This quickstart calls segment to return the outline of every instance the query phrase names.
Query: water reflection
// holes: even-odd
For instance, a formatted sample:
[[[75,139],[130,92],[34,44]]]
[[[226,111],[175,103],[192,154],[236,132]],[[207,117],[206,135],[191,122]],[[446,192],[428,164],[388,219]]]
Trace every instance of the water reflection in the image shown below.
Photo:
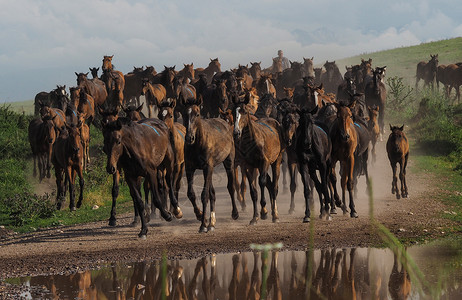
[[[420,247],[414,247],[408,251],[433,287],[439,282],[439,289],[434,290],[411,281],[406,261],[402,255],[397,255],[387,249],[368,249],[358,248],[318,250],[287,252],[270,251],[267,255],[259,251],[235,254],[213,255],[193,260],[181,260],[169,261],[163,272],[161,261],[141,262],[128,265],[113,264],[107,268],[79,273],[68,276],[59,275],[34,277],[21,279],[25,284],[48,287],[50,299],[162,299],[162,294],[168,299],[188,300],[195,299],[262,299],[316,299],[432,299],[439,297],[446,299],[462,299],[462,268],[460,263],[462,255],[460,250],[448,251],[454,255],[451,259],[446,256],[439,258],[435,251]],[[433,261],[439,259],[441,268],[435,268]],[[431,260],[428,259],[428,253],[432,253]]]

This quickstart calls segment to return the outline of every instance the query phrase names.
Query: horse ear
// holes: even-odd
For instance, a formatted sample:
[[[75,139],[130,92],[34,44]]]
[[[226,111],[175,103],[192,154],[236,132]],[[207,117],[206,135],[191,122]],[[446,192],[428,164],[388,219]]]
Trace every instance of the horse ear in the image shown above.
[[[76,72],[75,73],[75,74],[78,78],[79,74]]]
[[[169,102],[169,106],[173,109],[176,107],[176,99],[172,99],[172,100],[173,101]],[[198,95],[201,96],[203,95]]]
[[[136,110],[136,111],[141,112],[143,108],[144,104],[144,101]]]
[[[404,129],[404,124],[398,129],[401,131],[405,130]]]
[[[391,124],[389,124],[391,132],[392,130],[393,132],[393,128]]]

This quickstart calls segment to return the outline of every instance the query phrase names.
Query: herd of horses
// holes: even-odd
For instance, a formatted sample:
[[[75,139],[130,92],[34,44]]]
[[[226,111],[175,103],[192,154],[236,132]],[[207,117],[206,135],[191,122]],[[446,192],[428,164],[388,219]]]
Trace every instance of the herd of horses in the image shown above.
[[[303,63],[291,62],[291,68],[282,71],[280,60],[274,58],[272,67],[262,70],[259,61],[222,72],[218,58],[212,59],[206,68],[195,68],[192,62],[179,71],[167,66],[158,74],[153,67],[134,68],[133,72],[124,75],[112,65],[112,56],[103,56],[102,75],[98,76],[99,68],[90,68],[93,78],[88,78],[88,73],[77,73],[77,87],[71,87],[69,97],[64,86],[59,86],[51,92],[37,94],[35,104],[37,117],[29,125],[29,138],[34,158],[34,176],[36,172],[36,157],[40,179],[50,176],[50,168],[54,166],[57,188],[57,209],[64,203],[68,184],[70,195],[70,209],[74,210],[83,203],[84,171],[90,161],[89,148],[89,131],[92,124],[102,130],[107,161],[106,171],[113,176],[112,207],[109,225],[116,226],[116,203],[122,170],[133,200],[135,213],[134,224],[141,222],[139,237],[145,238],[150,215],[156,208],[166,221],[184,216],[177,201],[182,175],[186,173],[188,197],[193,207],[196,218],[201,222],[199,232],[213,231],[216,225],[215,205],[216,197],[212,179],[214,168],[223,163],[227,177],[227,186],[232,206],[231,217],[236,220],[239,216],[238,203],[245,209],[245,192],[248,185],[253,206],[252,224],[269,216],[266,204],[268,194],[271,208],[272,222],[279,222],[277,203],[278,185],[282,165],[284,184],[288,181],[284,174],[289,173],[291,198],[290,212],[294,211],[297,168],[304,187],[305,209],[304,223],[310,221],[314,189],[320,198],[320,218],[330,219],[338,207],[354,218],[358,217],[355,207],[356,187],[360,175],[368,176],[369,151],[375,161],[375,145],[384,132],[386,89],[384,82],[386,67],[372,68],[372,60],[361,60],[360,64],[353,66],[342,76],[335,62],[326,61],[322,70],[313,67],[313,58],[303,58]],[[393,170],[392,192],[399,198],[408,196],[405,177],[409,146],[403,127],[390,126],[391,132],[386,147]],[[202,206],[198,206],[193,186],[195,170],[203,170],[204,185],[201,195]],[[80,194],[76,205],[74,187],[77,175],[79,176]],[[340,166],[341,199],[338,193],[336,170],[337,162]],[[149,117],[143,116],[140,98],[144,95]],[[397,185],[397,163],[400,167],[401,192]],[[141,190],[142,184],[145,198],[143,202]],[[350,200],[347,208],[346,192]]]

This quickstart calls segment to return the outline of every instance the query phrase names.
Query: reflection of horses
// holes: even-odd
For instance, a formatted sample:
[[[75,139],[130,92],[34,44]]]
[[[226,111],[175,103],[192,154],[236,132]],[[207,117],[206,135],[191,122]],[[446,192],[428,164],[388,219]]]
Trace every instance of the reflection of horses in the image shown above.
[[[107,124],[104,128],[104,150],[107,155],[107,172],[114,175],[120,168],[124,170],[125,178],[130,190],[130,193],[139,213],[141,221],[141,230],[138,236],[145,239],[148,230],[146,224],[145,213],[145,207],[141,198],[141,177],[145,177],[148,181],[152,198],[152,202],[160,211],[162,217],[167,221],[171,221],[172,217],[170,213],[162,206],[157,177],[159,171],[166,171],[165,179],[167,183],[169,192],[170,200],[174,213],[177,218],[181,218],[182,214],[175,196],[172,183],[173,175],[174,154],[170,143],[169,132],[168,128],[163,121],[155,119],[148,119],[143,122],[134,122],[130,120],[120,118],[114,122]],[[111,213],[111,219],[115,218],[115,211]]]
[[[235,154],[235,150],[234,143],[230,126],[222,118],[202,119],[200,112],[201,100],[196,101],[189,101],[185,103],[186,112],[184,124],[187,124],[186,134],[185,155],[185,163],[186,175],[188,183],[188,190],[187,195],[194,207],[194,211],[198,219],[201,219],[201,224],[199,232],[206,232],[214,229],[216,224],[215,205],[215,190],[212,182],[213,168],[222,162],[225,168],[228,180],[227,188],[231,198],[232,206],[232,218],[236,220],[239,216],[235,202],[234,162]],[[204,176],[204,186],[201,196],[203,211],[201,212],[196,205],[196,197],[193,188],[195,169],[202,169]],[[206,210],[208,202],[210,202],[210,219],[208,227],[206,224]]]
[[[80,121],[77,125],[72,124],[71,126],[66,125],[66,130],[63,130],[56,140],[53,147],[52,162],[54,166],[57,186],[57,209],[59,210],[65,200],[66,190],[66,184],[69,183],[70,204],[69,205],[70,210],[73,211],[81,206],[83,198],[84,179],[83,176],[83,166],[84,150],[82,146],[80,132],[82,124]],[[76,206],[75,201],[74,187],[76,176],[78,174],[80,189],[79,199]]]
[[[389,279],[388,288],[390,295],[393,300],[398,299],[406,299],[409,297],[411,290],[411,281],[410,276],[407,270],[407,263],[399,263],[398,255],[394,252],[394,260],[392,270]],[[401,265],[401,269],[399,272],[399,265]]]
[[[122,105],[124,100],[124,96],[123,94],[125,86],[125,79],[123,73],[114,69],[112,62],[113,55],[111,56],[104,56],[103,60],[102,69],[103,73],[101,79],[105,84],[108,95],[108,99],[112,102],[111,105]]]
[[[203,68],[196,68],[195,71],[195,75],[199,76],[201,74],[205,74],[207,77],[207,82],[209,85],[212,81],[213,76],[216,72],[217,73],[221,72],[221,65],[217,57],[214,59],[210,59],[210,63],[209,64],[205,69]]]
[[[324,68],[326,69],[326,73],[322,74],[321,79],[321,83],[323,83],[326,92],[329,93],[337,93],[337,89],[340,84],[342,83],[343,79],[338,67],[335,62],[335,61],[330,62],[326,61],[325,65],[324,63]]]
[[[275,120],[271,118],[264,118],[257,120],[252,119],[248,106],[250,94],[248,92],[243,103],[237,103],[234,112],[234,136],[236,140],[236,149],[238,152],[238,158],[249,182],[254,211],[250,224],[256,224],[258,217],[258,211],[257,207],[258,193],[256,188],[257,172],[259,173],[258,182],[260,186],[261,196],[261,210],[260,214],[262,219],[267,219],[267,214],[265,192],[265,186],[269,191],[273,222],[277,222],[279,218],[277,208],[276,199],[278,192],[278,180],[280,172],[280,167],[282,159],[283,148],[281,145],[281,131],[279,123]],[[271,165],[272,171],[272,180],[268,173],[268,169]]]
[[[296,130],[295,137],[295,148],[299,165],[299,171],[304,185],[305,207],[305,213],[304,222],[310,222],[310,202],[313,202],[310,190],[310,185],[309,178],[314,181],[316,189],[318,193],[320,201],[320,218],[325,217],[330,219],[330,214],[329,210],[330,200],[328,185],[330,162],[330,157],[332,145],[326,129],[315,123],[314,116],[318,111],[318,106],[312,111],[299,110],[300,118],[299,125]],[[315,171],[319,171],[320,181]],[[332,212],[335,212],[335,207],[332,207]]]
[[[36,166],[38,166],[39,176],[40,183],[46,175],[50,179],[51,160],[53,145],[55,141],[56,137],[56,133],[53,120],[49,118],[40,119],[42,118],[36,118],[30,121],[28,129],[28,137],[32,152],[34,161],[34,167],[33,174],[34,178],[37,175]]]
[[[438,54],[434,55],[430,54],[431,58],[428,62],[422,61],[417,64],[416,77],[416,82],[415,87],[417,91],[418,83],[420,79],[424,79],[424,86],[428,86],[430,83],[432,90],[434,87],[434,83],[436,79],[438,66]]]
[[[396,171],[397,169],[396,164],[399,163],[400,167],[399,176],[401,183],[401,196],[407,199],[408,193],[405,176],[409,153],[409,144],[406,136],[403,131],[404,125],[400,127],[390,125],[390,130],[392,131],[388,139],[386,147],[388,155],[389,160],[392,168],[393,173],[392,190],[392,194],[396,194],[396,198],[400,200],[400,193],[398,188],[397,181]]]
[[[375,105],[379,107],[379,112],[378,121],[381,133],[382,135],[384,132],[384,126],[385,110],[386,98],[387,94],[386,87],[383,81],[383,77],[386,66],[382,68],[376,68],[373,72],[373,79],[366,85],[365,90],[365,101],[367,106],[371,106]]]

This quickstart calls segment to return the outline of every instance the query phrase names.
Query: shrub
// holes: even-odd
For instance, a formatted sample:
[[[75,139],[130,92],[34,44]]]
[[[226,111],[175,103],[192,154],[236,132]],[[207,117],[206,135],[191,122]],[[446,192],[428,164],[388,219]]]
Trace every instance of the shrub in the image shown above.
[[[29,224],[40,218],[48,218],[53,216],[56,210],[55,202],[50,194],[46,194],[42,196],[26,192],[24,193],[18,194],[4,200],[4,208],[13,226],[21,226]]]

